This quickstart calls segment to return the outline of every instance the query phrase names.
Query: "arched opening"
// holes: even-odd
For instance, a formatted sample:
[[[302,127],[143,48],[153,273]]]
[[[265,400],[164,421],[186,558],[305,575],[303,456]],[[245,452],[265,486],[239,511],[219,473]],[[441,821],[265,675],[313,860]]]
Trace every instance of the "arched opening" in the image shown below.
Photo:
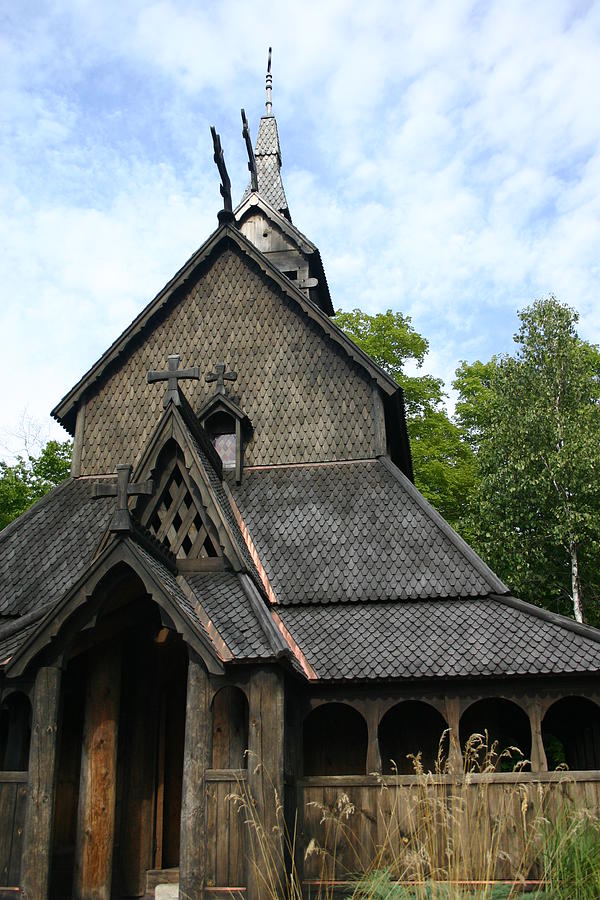
[[[220,458],[225,469],[232,469],[236,467],[237,442],[236,425],[236,421],[232,415],[222,410],[217,410],[206,419],[205,428]]]
[[[477,701],[466,709],[460,720],[460,741],[464,751],[471,736],[475,734],[485,735],[487,731],[488,741],[487,746],[489,751],[496,742],[496,760],[489,760],[497,765],[500,770],[511,770],[522,759],[529,760],[531,753],[531,730],[528,716],[516,703],[502,698],[490,698]],[[513,753],[510,757],[501,755],[510,747],[516,747],[524,756]],[[479,762],[483,759],[480,753]]]
[[[343,703],[326,703],[316,708],[306,717],[303,727],[303,771],[305,776],[318,775],[364,775],[366,771],[366,761],[368,738],[367,725],[362,715],[352,707]]]
[[[549,769],[552,770],[565,765],[572,770],[593,770],[600,769],[600,707],[591,700],[580,697],[570,696],[556,701],[547,711],[542,722],[542,737]]]
[[[213,698],[212,709],[212,769],[238,769],[247,767],[248,729],[248,702],[243,690],[233,686],[227,686],[220,689]]]
[[[142,581],[124,564],[113,570],[88,602],[92,609],[98,596],[98,614],[94,627],[80,629],[71,639],[68,664],[62,680],[61,716],[58,733],[58,759],[51,897],[67,897],[83,892],[81,882],[91,896],[99,887],[115,898],[145,895],[147,870],[173,868],[179,865],[179,852],[188,654],[180,635],[165,625],[165,615],[146,592]],[[97,869],[83,866],[86,842],[92,842],[102,858]],[[112,869],[110,859],[106,847],[112,847]],[[89,831],[90,816],[95,824]]]
[[[26,771],[28,768],[29,750],[31,734],[31,705],[27,696],[20,692],[13,692],[6,697],[0,707],[0,771]]]
[[[425,771],[435,771],[436,763],[440,754],[447,756],[447,745],[442,747],[442,736],[447,728],[447,723],[441,714],[430,704],[419,701],[406,701],[398,704],[386,712],[379,725],[378,736],[383,774],[390,774],[397,772],[401,774],[410,774],[415,772],[415,765],[409,755],[415,756],[420,753],[420,761]]]

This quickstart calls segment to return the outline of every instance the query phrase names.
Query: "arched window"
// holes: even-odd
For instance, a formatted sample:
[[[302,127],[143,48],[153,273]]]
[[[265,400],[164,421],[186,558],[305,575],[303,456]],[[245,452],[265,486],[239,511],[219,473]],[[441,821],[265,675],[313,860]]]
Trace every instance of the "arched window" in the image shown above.
[[[29,751],[31,732],[31,707],[29,699],[22,693],[14,692],[7,696],[0,708],[0,770],[7,771],[24,771],[28,769]]]
[[[219,769],[237,769],[247,767],[248,727],[248,701],[243,691],[236,687],[227,686],[220,689],[214,697],[212,705],[213,719],[212,738],[212,768]]]
[[[378,735],[383,774],[391,774],[395,772],[406,774],[414,773],[415,767],[412,759],[407,758],[409,754],[414,756],[421,753],[421,763],[426,771],[434,771],[439,754],[447,755],[447,743],[441,747],[442,736],[447,727],[447,723],[441,714],[428,703],[417,701],[404,701],[389,709],[379,724]]]
[[[600,706],[585,698],[570,696],[556,701],[547,711],[542,722],[542,737],[549,769],[553,770],[560,765],[565,765],[572,770],[593,770],[600,769]]]
[[[460,739],[463,750],[472,734],[488,734],[488,746],[491,750],[493,744],[497,741],[497,753],[502,754],[508,747],[516,747],[524,756],[513,755],[511,759],[506,758],[499,761],[499,769],[511,769],[522,758],[529,760],[531,753],[531,730],[528,716],[516,703],[502,698],[491,698],[477,701],[466,709],[460,720]]]
[[[316,708],[306,717],[303,727],[303,749],[304,775],[364,775],[366,771],[366,759],[368,739],[367,725],[362,715],[349,705],[342,703],[326,703]]]

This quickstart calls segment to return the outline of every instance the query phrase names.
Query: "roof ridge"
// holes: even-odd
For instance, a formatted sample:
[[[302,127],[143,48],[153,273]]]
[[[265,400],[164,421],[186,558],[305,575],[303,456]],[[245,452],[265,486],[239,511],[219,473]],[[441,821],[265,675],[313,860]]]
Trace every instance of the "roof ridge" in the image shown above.
[[[506,605],[534,616],[564,629],[570,631],[594,641],[600,644],[600,629],[585,623],[580,623],[561,614],[553,612],[537,605],[523,600],[510,594],[491,594],[492,599],[497,600]]]

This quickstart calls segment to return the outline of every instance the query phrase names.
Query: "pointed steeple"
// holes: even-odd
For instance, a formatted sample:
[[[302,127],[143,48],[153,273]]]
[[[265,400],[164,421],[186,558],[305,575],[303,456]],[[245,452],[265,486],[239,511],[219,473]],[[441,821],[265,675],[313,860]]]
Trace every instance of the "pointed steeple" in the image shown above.
[[[282,158],[276,119],[272,113],[272,97],[271,48],[269,48],[268,62],[266,78],[266,113],[260,120],[255,149],[256,168],[258,181],[258,194],[291,222],[291,218],[281,177]],[[242,201],[253,191],[250,184],[244,194]]]

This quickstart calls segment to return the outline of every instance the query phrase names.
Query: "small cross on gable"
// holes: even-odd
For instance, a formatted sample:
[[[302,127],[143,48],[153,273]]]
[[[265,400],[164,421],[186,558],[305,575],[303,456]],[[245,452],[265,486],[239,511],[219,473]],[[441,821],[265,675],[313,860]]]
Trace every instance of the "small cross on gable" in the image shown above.
[[[216,388],[215,393],[225,395],[226,393],[225,380],[234,382],[233,381],[237,380],[237,373],[232,371],[226,372],[226,363],[217,363],[215,366],[215,372],[208,373],[205,377],[206,382],[216,382]]]
[[[128,506],[128,497],[136,495],[151,495],[153,491],[153,481],[148,481],[136,483],[130,483],[132,465],[123,464],[117,466],[117,484],[94,483],[92,496],[95,498],[113,496],[117,498],[117,507],[109,526],[109,530],[113,532],[125,532],[131,530],[131,521]]]
[[[184,379],[189,379],[200,380],[200,372],[197,366],[185,369],[179,369],[180,356],[178,354],[168,355],[168,366],[167,370],[160,371],[150,370],[147,374],[147,382],[152,383],[160,381],[168,381],[167,390],[163,402],[164,408],[167,408],[171,401],[177,406],[181,405],[178,386],[178,381]]]

